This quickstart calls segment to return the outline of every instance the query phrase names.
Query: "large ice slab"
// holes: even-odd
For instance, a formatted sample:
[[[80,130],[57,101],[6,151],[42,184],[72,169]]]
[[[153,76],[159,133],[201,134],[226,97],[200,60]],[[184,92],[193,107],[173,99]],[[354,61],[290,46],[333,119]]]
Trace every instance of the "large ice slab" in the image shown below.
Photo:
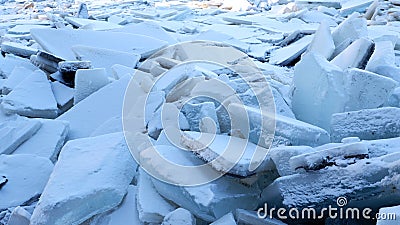
[[[398,203],[400,196],[399,191],[393,191],[398,184],[399,180],[398,174],[400,159],[399,153],[395,153],[384,157],[369,159],[365,159],[346,167],[335,167],[328,170],[322,170],[309,173],[297,174],[278,178],[268,187],[262,192],[262,201],[277,207],[281,206],[286,208],[295,207],[299,209],[312,206],[318,212],[323,207],[328,207],[328,205],[337,205],[336,202],[339,197],[346,197],[347,203],[346,207],[355,207],[364,205],[376,210],[381,207],[392,205]]]
[[[5,178],[5,183],[2,182],[0,190],[0,211],[11,207],[15,207],[29,202],[29,201],[39,197],[43,190],[48,180],[53,168],[52,162],[48,159],[42,157],[31,155],[4,155],[0,155],[0,177]]]
[[[349,39],[353,41],[360,38],[369,36],[368,35],[367,26],[367,22],[365,18],[361,17],[359,13],[353,13],[353,14],[340,23],[339,26],[336,27],[332,33],[333,39],[336,47],[337,46],[341,44],[341,43],[347,39]]]
[[[214,134],[202,133],[188,131],[184,133],[184,135],[181,139],[182,145],[193,151],[193,153],[197,155],[206,162],[209,162],[212,167],[218,171],[225,172],[236,175],[245,177],[255,173],[267,170],[273,169],[272,162],[269,157],[264,159],[264,157],[257,159],[253,159],[255,152],[258,151],[267,152],[267,150],[248,141],[248,140],[226,135],[217,135],[213,138]],[[261,166],[255,171],[249,168],[253,168],[256,164]],[[211,139],[212,143],[208,143]]]
[[[394,206],[390,207],[384,207],[378,210],[381,216],[381,219],[377,220],[377,225],[395,225],[400,223],[400,206]]]
[[[2,94],[7,94],[11,92],[13,88],[14,88],[32,73],[32,71],[31,70],[24,67],[15,67],[12,71],[10,75],[3,84],[2,87]]]
[[[39,121],[41,125],[39,130],[30,138],[19,146],[12,154],[32,154],[50,159],[52,162],[56,162],[59,153],[63,145],[69,130],[69,126],[67,122],[63,121],[50,120],[44,119],[37,119],[33,121]]]
[[[345,103],[348,99],[345,93],[344,85],[345,79],[345,75],[340,68],[330,63],[323,57],[312,53],[308,53],[302,57],[302,59],[295,67],[295,71],[293,81],[294,90],[292,100],[292,109],[297,119],[298,119],[325,129],[329,131],[331,114],[339,112],[343,112]]]
[[[68,139],[75,139],[90,136],[92,132],[110,118],[122,115],[122,108],[125,91],[131,77],[128,75],[104,87],[83,100],[66,112],[57,118],[57,120],[64,120],[70,122],[70,131],[68,135]],[[81,122],[85,120],[85,124]]]
[[[307,51],[322,55],[323,56],[327,59],[329,59],[333,53],[335,49],[335,43],[334,43],[330,28],[327,22],[323,21],[320,25],[313,38],[309,46],[308,47]]]
[[[227,213],[237,208],[241,208],[253,210],[257,207],[257,200],[259,197],[259,191],[254,188],[248,187],[238,183],[231,178],[221,177],[219,179],[204,185],[190,187],[178,186],[166,183],[153,179],[153,183],[160,194],[166,198],[172,201],[181,207],[190,211],[200,218],[206,221],[211,222],[223,216]]]
[[[336,65],[342,69],[353,68],[362,68],[366,63],[371,52],[373,48],[373,42],[369,40],[364,38],[360,38],[355,41],[347,47],[344,51],[339,54],[334,58],[330,61],[335,65]]]
[[[142,58],[150,57],[149,56],[167,45],[167,42],[147,36],[137,35],[127,33],[84,30],[54,29],[32,29],[31,32],[32,36],[45,50],[68,60],[75,60],[75,56],[70,48],[75,45],[82,45],[100,48],[110,49],[137,54],[141,55]],[[64,40],[61,43],[60,40]]]
[[[139,172],[138,185],[138,189],[136,197],[137,204],[137,208],[139,215],[139,219],[144,223],[159,223],[163,222],[164,217],[165,217],[170,213],[175,210],[174,206],[168,202],[158,193],[153,184],[150,177],[144,170],[140,169]]]
[[[75,26],[79,28],[88,28],[92,30],[100,31],[120,28],[123,27],[119,25],[114,23],[89,19],[73,17],[65,17],[64,19],[68,22]]]
[[[279,49],[272,52],[269,61],[272,64],[283,65],[283,66],[289,64],[301,55],[307,48],[312,41],[313,40],[313,36],[312,35],[308,35],[304,37],[293,43],[288,46]]]
[[[16,150],[19,146],[34,135],[38,131],[41,126],[41,124],[39,121],[17,116],[18,117],[11,118],[0,123],[0,143],[1,141],[0,150],[0,154],[10,154]]]
[[[367,64],[365,69],[372,72],[379,73],[380,67],[387,66],[394,66],[395,64],[395,58],[394,47],[391,41],[377,41],[379,42],[375,42],[374,51],[371,56]]]
[[[333,142],[340,142],[341,139],[347,137],[358,137],[363,140],[371,140],[389,138],[398,137],[400,134],[400,108],[390,107],[382,107],[384,108],[372,109],[367,109],[356,111],[347,112],[334,114],[332,115],[331,136]]]
[[[346,75],[347,77],[346,87],[349,97],[348,101],[345,106],[345,111],[353,111],[362,109],[375,108],[382,106],[387,100],[395,88],[398,84],[397,82],[389,78],[373,73],[363,70],[353,68],[348,71]]]
[[[116,51],[114,50],[78,45],[72,47],[72,49],[78,59],[81,60],[90,61],[94,68],[105,68],[108,76],[112,77],[112,72],[111,68],[114,64],[118,64],[132,68],[135,68],[140,59],[140,55],[132,53],[126,52]]]
[[[94,215],[102,213],[118,206],[127,192],[127,189],[135,174],[135,163],[125,143],[124,137],[122,133],[115,133],[106,135],[70,141],[63,148],[50,179],[45,188],[31,219],[31,223],[39,225],[48,224],[56,225],[59,224],[80,224]]]
[[[16,86],[8,95],[4,97],[1,104],[7,113],[16,113],[23,116],[34,117],[51,118],[55,118],[58,113],[57,103],[54,97],[49,81],[47,79],[47,75],[40,71],[31,74]]]
[[[31,70],[32,72],[38,69],[38,68],[31,63],[28,59],[22,58],[11,54],[7,54],[4,59],[1,55],[0,60],[0,77],[4,78],[8,78],[15,67],[24,67],[27,69]]]
[[[106,71],[104,68],[99,68],[97,69],[82,69],[84,70],[79,69],[76,73],[75,78],[74,101],[74,105],[81,101],[108,84],[109,84],[110,80],[109,82]]]

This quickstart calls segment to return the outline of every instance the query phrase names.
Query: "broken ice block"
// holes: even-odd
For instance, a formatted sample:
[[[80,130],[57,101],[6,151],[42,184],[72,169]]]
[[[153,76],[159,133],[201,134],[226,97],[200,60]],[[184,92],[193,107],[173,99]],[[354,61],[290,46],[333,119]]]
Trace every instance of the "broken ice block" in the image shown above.
[[[99,69],[79,69],[76,73],[75,78],[74,101],[74,105],[81,101],[108,84],[110,82],[107,76],[106,71],[103,67]]]
[[[7,94],[11,92],[13,88],[14,88],[32,73],[40,73],[40,71],[37,71],[33,72],[29,69],[27,69],[24,67],[15,67],[12,71],[10,75],[3,84],[2,87],[2,94]]]
[[[22,58],[11,54],[7,54],[4,59],[1,55],[0,58],[0,77],[4,78],[8,78],[15,67],[24,67],[27,69],[31,70],[32,72],[38,69],[38,68],[31,63],[28,59]]]
[[[0,142],[2,143],[0,146],[0,154],[10,154],[16,150],[21,144],[30,138],[38,131],[41,126],[41,124],[39,121],[18,116],[5,121],[0,124]]]
[[[124,96],[126,88],[130,80],[131,76],[124,76],[123,78],[109,84],[83,100],[66,112],[57,118],[57,120],[64,120],[69,122],[70,126],[70,131],[68,135],[68,140],[91,136],[92,132],[110,118],[121,115]],[[85,120],[85,124],[81,122]],[[93,112],[95,110],[95,115]]]
[[[309,46],[308,47],[307,51],[322,55],[323,56],[327,59],[329,59],[333,53],[335,49],[335,45],[332,36],[330,28],[327,22],[322,22],[319,27],[314,36]]]
[[[12,212],[11,214],[8,222],[7,225],[28,225],[30,224],[30,220],[31,214],[23,208],[19,206],[17,206]]]
[[[163,218],[176,209],[175,207],[168,202],[158,193],[153,184],[150,177],[143,169],[139,169],[138,188],[136,198],[137,204],[137,208],[139,215],[139,219],[144,223],[161,223],[163,220]]]
[[[210,164],[215,170],[245,177],[255,173],[255,172],[259,172],[273,169],[272,161],[264,155],[261,157],[254,156],[256,151],[268,152],[268,150],[247,141],[248,140],[226,135],[217,135],[206,133],[202,133],[187,131],[181,139],[181,144],[186,147],[202,159]],[[250,168],[260,165],[256,170]],[[211,144],[208,140],[212,140]]]
[[[1,184],[0,193],[0,211],[12,207],[14,207],[36,200],[42,192],[46,184],[53,169],[53,165],[50,160],[39,156],[23,154],[19,155],[6,155],[2,154],[0,157],[0,175],[8,181]]]
[[[195,225],[196,223],[196,221],[194,217],[191,213],[191,212],[183,208],[179,208],[175,210],[166,215],[161,225]]]
[[[349,97],[348,101],[345,106],[345,111],[353,111],[362,109],[375,108],[382,106],[387,100],[394,89],[398,84],[397,82],[389,78],[374,73],[354,68],[348,71],[346,75],[347,76],[346,87]]]
[[[117,24],[105,21],[88,19],[84,18],[69,17],[65,17],[64,19],[71,24],[76,27],[85,29],[86,28],[90,28],[90,30],[101,31],[105,31],[118,28],[119,28],[123,27]]]
[[[271,137],[274,138],[273,145],[298,145],[317,146],[329,142],[329,133],[318,127],[287,117],[279,115],[272,115],[265,112],[261,112],[255,108],[243,106],[233,103],[228,106],[228,110],[232,118],[232,127],[240,132],[245,132],[249,132],[249,140],[254,143],[264,147],[269,148],[268,141]],[[249,125],[245,122],[248,115],[249,121]],[[241,134],[246,138],[246,133]],[[272,136],[272,131],[274,131],[274,136]],[[271,130],[274,126],[275,130]],[[247,114],[242,112],[247,112]],[[264,134],[260,133],[264,132]]]
[[[292,109],[297,119],[315,125],[329,131],[331,114],[344,111],[344,106],[348,99],[345,93],[345,88],[344,84],[345,80],[345,75],[340,68],[328,62],[324,57],[311,53],[303,54],[302,60],[296,64],[293,81],[294,90],[292,100]]]
[[[347,207],[367,207],[376,210],[382,207],[392,205],[398,203],[400,199],[400,193],[392,190],[397,189],[399,179],[398,175],[400,159],[400,153],[396,153],[378,158],[364,159],[346,167],[333,167],[328,170],[322,170],[299,174],[292,175],[278,178],[262,192],[262,202],[277,207],[284,207],[287,209],[294,207],[300,210],[310,206],[318,212],[324,207],[333,206],[337,206],[337,200],[339,197],[346,198]]]
[[[19,56],[28,58],[32,55],[36,54],[38,50],[24,45],[19,43],[13,42],[3,42],[0,47],[1,51],[6,53],[13,54]]]
[[[114,133],[106,135],[69,141],[63,148],[49,180],[32,215],[31,223],[36,225],[73,224],[79,224],[93,216],[117,207],[122,201],[135,174],[135,163],[125,143],[124,137],[122,133]]]
[[[290,166],[293,172],[294,171],[300,168],[307,170],[316,170],[324,168],[324,167],[333,165],[342,166],[343,163],[350,164],[355,163],[355,160],[348,160],[350,159],[362,159],[368,157],[368,149],[366,144],[359,142],[342,145],[341,146],[303,154],[291,157],[289,161]],[[347,163],[343,161],[345,160],[349,161]],[[342,162],[339,161],[342,160]]]
[[[206,128],[204,124],[205,122],[205,118],[210,118],[214,123],[215,127],[214,131],[217,133],[220,133],[220,130],[217,116],[215,106],[216,105],[212,102],[202,102],[204,103],[194,104],[188,103],[183,106],[181,110],[184,114],[188,121],[190,128],[191,131],[195,131],[210,132],[211,134],[211,127],[210,129]],[[203,127],[205,129],[200,129]]]
[[[118,51],[107,49],[85,46],[77,45],[72,47],[73,51],[79,60],[90,61],[94,68],[105,68],[108,76],[112,76],[112,72],[111,68],[114,64],[118,64],[133,68],[135,68],[140,59],[140,55],[131,53]]]
[[[92,67],[92,65],[90,61],[63,61],[58,63],[58,69],[62,76],[62,77],[66,82],[71,83],[73,84],[75,79],[75,74],[77,70],[82,69],[91,69]]]
[[[33,121],[40,121],[41,125],[34,135],[26,141],[21,144],[12,154],[31,154],[47,158],[51,160],[52,162],[56,162],[59,153],[63,145],[69,130],[68,123],[64,121],[60,121],[43,119],[37,119]]]
[[[61,111],[63,112],[71,107],[72,107],[73,98],[74,94],[74,89],[71,88],[57,81],[53,82],[51,82],[51,85],[54,96],[57,102],[57,104]]]
[[[58,113],[57,103],[55,99],[49,82],[46,75],[42,72],[35,73],[34,72],[17,85],[8,95],[4,97],[1,104],[7,113],[16,113],[23,116],[33,117],[50,118],[55,118]]]
[[[237,225],[237,224],[234,217],[232,213],[229,213],[227,214],[210,224],[211,225]]]
[[[279,49],[272,52],[270,57],[269,59],[269,63],[274,64],[280,65],[285,66],[283,65],[288,65],[293,61],[299,57],[307,48],[312,41],[313,40],[313,36],[312,35],[308,35],[304,37],[293,43],[288,46]]]
[[[331,137],[333,142],[340,142],[340,140],[346,137],[358,137],[362,140],[371,140],[398,137],[400,134],[400,108],[388,107],[382,107],[384,108],[372,109],[367,109],[355,111],[333,114],[331,124]]]
[[[268,153],[269,158],[270,157],[274,164],[280,176],[285,176],[289,175],[294,174],[294,173],[290,166],[289,162],[290,158],[299,155],[307,153],[315,152],[316,151],[314,148],[307,146],[281,146],[279,147],[273,148],[272,147]]]
[[[154,185],[160,194],[181,207],[186,209],[195,214],[195,216],[209,222],[214,221],[237,208],[241,208],[253,210],[257,207],[257,200],[259,197],[259,191],[254,188],[245,186],[234,181],[232,178],[222,177],[217,180],[198,186],[187,187],[183,186],[177,186],[159,181],[160,180],[153,179]]]
[[[32,37],[46,50],[50,52],[66,59],[67,60],[75,60],[75,56],[70,48],[75,45],[82,45],[119,51],[127,52],[141,55],[142,58],[147,58],[152,54],[166,46],[167,42],[161,40],[146,36],[124,33],[103,31],[81,30],[59,29],[32,29],[31,32]],[[60,40],[64,40],[61,43]]]
[[[379,68],[383,66],[394,66],[395,64],[395,58],[394,47],[391,41],[377,41],[379,42],[375,42],[374,51],[371,56],[367,64],[365,69],[372,72],[379,73]]]
[[[347,39],[349,39],[353,41],[360,38],[369,36],[368,35],[367,26],[367,22],[365,18],[360,17],[360,13],[353,13],[353,14],[340,23],[334,30],[332,34],[335,45],[336,46],[340,45],[341,43]]]
[[[363,68],[367,61],[373,48],[373,42],[364,38],[360,38],[362,39],[358,39],[348,46],[346,49],[331,60],[331,63],[339,67],[344,70],[348,68]]]

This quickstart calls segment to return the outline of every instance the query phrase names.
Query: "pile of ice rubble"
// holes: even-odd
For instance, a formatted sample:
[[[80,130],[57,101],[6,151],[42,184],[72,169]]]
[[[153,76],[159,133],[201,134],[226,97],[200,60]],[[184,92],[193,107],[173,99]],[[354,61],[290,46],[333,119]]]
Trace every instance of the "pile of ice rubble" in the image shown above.
[[[85,224],[89,225],[156,224],[170,225],[191,224],[310,224],[310,221],[263,219],[257,217],[256,210],[267,202],[270,207],[299,208],[336,206],[337,197],[347,197],[347,207],[370,207],[375,211],[391,212],[400,215],[400,176],[400,42],[400,1],[349,0],[237,1],[128,2],[96,1],[86,3],[5,1],[0,7],[1,50],[4,57],[0,57],[1,112],[0,117],[0,224],[17,225],[39,225]],[[237,132],[230,132],[230,119],[225,117],[224,106],[235,116],[240,107],[229,98],[234,95],[243,100],[250,114],[250,145],[262,144],[257,136],[264,128],[257,120],[260,116],[268,120],[268,115],[254,109],[258,103],[243,81],[233,73],[200,66],[174,74],[174,83],[159,90],[149,88],[154,80],[183,61],[200,55],[221,59],[242,70],[248,81],[256,85],[258,93],[272,91],[277,115],[273,146],[261,166],[254,174],[249,171],[249,158],[243,158],[238,166],[219,179],[200,186],[186,187],[167,184],[153,178],[140,169],[130,153],[123,134],[121,118],[124,94],[130,80],[136,85],[138,97],[149,94],[151,112],[144,117],[147,124],[138,134],[138,150],[146,153],[146,146],[140,145],[140,138],[149,135],[157,149],[171,159],[193,164],[211,160],[198,154],[180,151],[167,140],[160,122],[160,105],[172,111],[180,111],[181,128],[188,137],[209,129],[209,124],[201,123],[203,117],[211,118],[217,126],[216,144],[207,147],[207,151],[217,154],[229,135],[239,144],[245,141]],[[157,56],[143,64],[143,60],[164,47],[184,41],[217,41],[231,46],[250,56],[265,77],[264,82],[252,78],[253,68],[240,65],[240,60],[233,55],[211,56],[206,45],[189,49],[176,49]],[[342,220],[321,218],[314,224],[373,224],[377,221]],[[191,95],[211,94],[227,99],[220,104],[203,98],[183,104]],[[229,84],[233,91],[221,90],[216,79]],[[379,225],[400,223],[380,220]]]

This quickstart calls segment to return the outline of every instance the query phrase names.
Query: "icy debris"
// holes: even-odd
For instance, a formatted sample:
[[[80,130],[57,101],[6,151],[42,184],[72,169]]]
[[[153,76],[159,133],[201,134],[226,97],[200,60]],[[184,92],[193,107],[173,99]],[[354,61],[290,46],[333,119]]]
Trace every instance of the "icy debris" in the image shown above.
[[[331,60],[331,63],[338,66],[339,67],[344,70],[348,68],[363,68],[370,56],[373,48],[373,42],[364,38],[360,38],[362,39],[358,39],[348,46],[346,49]]]
[[[279,147],[273,148],[272,147],[268,153],[268,155],[271,159],[275,165],[276,168],[280,176],[285,176],[289,175],[294,174],[294,173],[290,166],[289,162],[290,158],[298,155],[302,155],[302,154],[315,152],[316,150],[311,147],[307,146],[281,146]]]
[[[128,23],[128,21],[122,17],[115,15],[111,15],[107,20],[108,22],[120,25],[124,25]]]
[[[75,56],[71,48],[72,46],[81,45],[99,48],[110,49],[117,51],[139,54],[143,58],[149,57],[152,54],[166,46],[167,42],[161,40],[146,36],[117,32],[110,32],[86,30],[52,29],[32,29],[31,32],[33,38],[46,50],[67,60],[75,60]],[[58,40],[64,40],[61,42]]]
[[[367,109],[356,111],[342,113],[332,114],[331,131],[331,137],[333,142],[340,142],[341,139],[345,137],[358,137],[363,140],[372,140],[389,138],[398,137],[400,134],[400,108],[388,107],[382,107],[384,108],[372,109]]]
[[[2,105],[6,113],[16,113],[23,116],[34,117],[51,118],[55,118],[58,113],[57,103],[55,99],[52,91],[51,86],[47,78],[46,74],[40,71],[37,71],[31,74],[16,86],[8,95],[3,98]]]
[[[236,208],[241,208],[253,210],[257,207],[257,200],[259,197],[259,192],[256,188],[248,187],[238,183],[232,179],[227,177],[222,177],[217,180],[198,186],[186,187],[169,184],[153,179],[154,185],[159,193],[179,206],[186,209],[195,214],[195,216],[206,221],[211,222],[223,216]]]
[[[339,146],[339,147],[330,148],[314,152],[308,153],[303,154],[291,157],[289,161],[290,166],[293,172],[294,171],[300,168],[307,170],[316,170],[321,169],[325,167],[333,165],[340,166],[345,166],[349,164],[355,163],[355,159],[362,159],[368,157],[368,149],[365,144],[360,142],[351,143]]]
[[[5,53],[12,54],[18,56],[29,58],[32,55],[36,54],[38,50],[39,49],[32,48],[19,43],[13,42],[3,42],[0,47],[1,51]]]
[[[7,182],[2,184],[0,190],[0,211],[12,207],[14,207],[25,204],[29,204],[37,199],[42,192],[53,169],[53,163],[48,159],[33,155],[6,155],[2,154],[0,157],[0,174],[7,179]]]
[[[347,101],[344,84],[345,80],[345,75],[340,68],[330,63],[323,57],[313,53],[309,53],[302,56],[302,60],[296,64],[294,73],[293,82],[294,87],[292,101],[292,109],[297,119],[315,125],[329,131],[331,114],[344,111],[344,105]]]
[[[1,144],[0,149],[0,154],[10,154],[16,150],[19,146],[34,135],[38,131],[42,124],[38,121],[29,119],[22,117],[17,116],[10,119],[2,122],[0,125],[1,134],[0,137]]]
[[[170,213],[175,210],[175,207],[168,202],[158,193],[153,184],[150,177],[144,170],[140,169],[139,171],[138,188],[136,197],[137,203],[137,207],[139,215],[139,219],[144,223],[159,223],[163,222],[163,218],[167,216]]]
[[[183,208],[179,208],[171,212],[165,216],[164,220],[161,225],[195,225],[196,223],[196,221],[193,215],[187,210]]]
[[[256,159],[253,158],[257,151],[267,152],[268,150],[247,141],[248,140],[226,135],[218,135],[214,136],[214,134],[201,133],[190,131],[186,131],[181,139],[181,144],[191,150],[201,159],[209,163],[215,170],[232,174],[244,177],[251,175],[255,173],[273,169],[272,162],[269,157],[260,157]],[[255,171],[250,169],[256,165],[260,165]],[[213,142],[209,143],[210,139]]]
[[[375,0],[353,0],[345,2],[342,4],[342,8],[340,9],[340,13],[342,16],[346,16],[351,14],[355,12],[364,13],[367,9],[374,1]]]
[[[232,213],[229,213],[227,214],[210,224],[211,225],[237,225],[237,224],[234,217]]]
[[[38,69],[38,68],[31,63],[28,59],[23,58],[10,54],[6,54],[5,58],[4,59],[1,55],[0,58],[0,77],[4,78],[8,78],[15,67],[24,67],[27,69],[31,70],[32,72]]]
[[[368,204],[369,208],[377,209],[381,207],[392,205],[398,203],[400,196],[399,192],[393,191],[398,184],[399,156],[399,152],[378,158],[360,160],[354,164],[344,167],[333,167],[328,170],[322,170],[309,173],[297,174],[278,178],[262,192],[262,202],[268,202],[269,205],[281,206],[287,208],[295,207],[299,209],[312,206],[317,211],[324,207],[328,207],[328,205],[336,205],[336,200],[340,197],[344,196],[350,200],[350,204],[354,206]]]
[[[61,121],[42,119],[34,119],[40,121],[41,125],[34,135],[20,145],[12,154],[31,154],[47,158],[51,160],[52,162],[56,162],[59,153],[63,145],[69,130],[68,122]]]
[[[30,220],[31,214],[23,208],[19,206],[15,207],[17,208],[14,208],[11,214],[8,222],[7,225],[28,225],[30,224]]]
[[[301,55],[307,48],[312,41],[313,40],[313,36],[312,35],[308,35],[291,44],[290,45],[274,51],[271,54],[269,59],[269,63],[273,64],[282,65],[288,65],[291,63]]]
[[[387,100],[394,89],[398,84],[397,82],[391,79],[377,74],[362,70],[354,68],[349,70],[346,74],[347,78],[346,84],[349,97],[348,101],[345,106],[345,111],[353,111],[362,109],[375,108],[382,106]]]
[[[110,118],[121,115],[124,95],[130,79],[130,76],[124,76],[124,77],[107,85],[81,101],[69,110],[57,118],[57,120],[64,120],[69,122],[70,126],[70,131],[68,135],[68,139],[73,139],[87,137],[99,126]],[[81,121],[85,121],[84,125]]]
[[[108,84],[109,84],[110,80],[109,82],[106,71],[104,68],[100,68],[102,69],[79,69],[76,73],[75,78],[74,101],[74,105],[81,101]]]
[[[199,131],[212,133],[210,132],[214,131],[217,133],[221,133],[220,132],[219,124],[216,112],[215,105],[213,102],[202,102],[204,103],[194,104],[188,103],[183,106],[181,110],[185,116],[188,121],[190,128],[191,131]],[[213,127],[208,127],[207,124],[207,118],[211,119],[211,120],[214,124],[214,129],[211,128]]]
[[[126,52],[116,51],[108,49],[104,49],[95,47],[83,46],[78,45],[71,47],[77,58],[77,59],[85,61],[90,61],[94,68],[105,68],[108,76],[112,76],[112,72],[111,68],[114,64],[118,64],[133,68],[135,68],[140,59],[140,55],[135,54]]]
[[[259,217],[255,211],[250,211],[239,208],[235,211],[235,212],[238,224],[242,224],[261,225],[286,225],[286,223],[284,223],[276,219],[272,218],[272,219],[267,216],[267,217],[263,219]],[[263,216],[262,212],[261,215],[262,216]]]
[[[391,41],[380,41],[379,42],[375,42],[374,51],[371,56],[367,64],[365,69],[372,72],[379,73],[380,67],[387,66],[395,66],[395,58],[394,47]]]
[[[394,225],[399,224],[400,220],[400,206],[393,206],[391,207],[384,207],[379,209],[379,212],[382,217],[383,218],[378,220],[377,221],[377,225]],[[387,217],[392,217],[392,219],[382,219],[384,218],[389,218]]]
[[[106,135],[69,141],[63,148],[49,180],[32,215],[31,224],[79,224],[93,216],[117,207],[122,201],[135,174],[135,163],[125,143],[124,137],[122,133],[115,133]]]
[[[313,38],[313,39],[308,47],[307,51],[309,52],[313,52],[317,54],[319,54],[323,56],[327,59],[329,59],[333,53],[335,49],[335,45],[332,37],[330,28],[327,22],[323,21],[320,25]]]
[[[10,75],[3,84],[2,87],[2,94],[6,94],[5,95],[11,92],[13,88],[14,88],[20,83],[27,77],[32,73],[32,71],[23,67],[15,67],[12,71]]]
[[[360,13],[354,13],[351,15],[339,24],[334,30],[332,34],[335,45],[336,46],[340,45],[341,43],[347,39],[354,41],[360,38],[367,37],[368,35],[367,26],[367,22],[365,18],[360,17]]]

